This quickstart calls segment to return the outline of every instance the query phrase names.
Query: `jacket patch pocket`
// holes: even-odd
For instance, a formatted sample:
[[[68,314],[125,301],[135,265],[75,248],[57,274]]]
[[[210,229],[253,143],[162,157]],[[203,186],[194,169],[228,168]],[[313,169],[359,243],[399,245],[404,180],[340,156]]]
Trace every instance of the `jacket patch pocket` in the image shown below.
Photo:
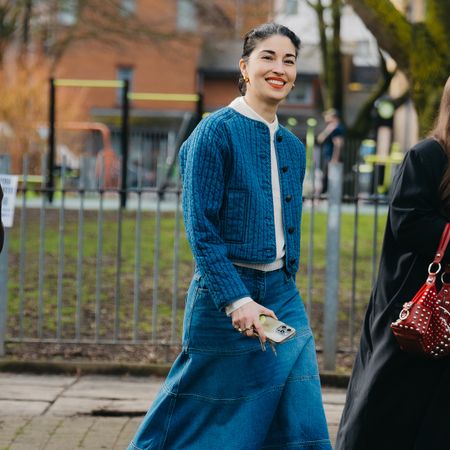
[[[235,189],[229,189],[225,196],[223,210],[223,219],[221,222],[221,233],[225,242],[236,243],[243,243],[245,240],[247,225],[248,210],[249,194],[247,190]]]

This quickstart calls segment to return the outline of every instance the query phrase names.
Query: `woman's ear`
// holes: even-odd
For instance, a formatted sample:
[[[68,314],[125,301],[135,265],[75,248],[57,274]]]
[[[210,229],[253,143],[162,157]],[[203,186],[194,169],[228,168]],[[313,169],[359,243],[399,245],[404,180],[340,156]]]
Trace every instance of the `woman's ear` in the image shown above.
[[[247,77],[246,67],[246,63],[242,57],[239,61],[239,67],[242,75],[244,79]]]

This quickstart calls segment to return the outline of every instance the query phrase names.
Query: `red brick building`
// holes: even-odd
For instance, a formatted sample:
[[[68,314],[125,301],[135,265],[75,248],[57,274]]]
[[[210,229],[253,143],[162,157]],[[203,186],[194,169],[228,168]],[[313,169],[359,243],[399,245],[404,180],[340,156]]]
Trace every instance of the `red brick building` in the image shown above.
[[[75,41],[65,52],[55,68],[55,78],[94,80],[114,80],[129,79],[131,93],[201,94],[202,101],[200,105],[193,101],[164,101],[130,100],[130,165],[142,165],[152,172],[153,181],[158,167],[174,157],[182,134],[200,106],[202,111],[212,111],[226,105],[239,94],[237,84],[239,73],[238,63],[242,48],[242,36],[253,26],[271,20],[273,9],[273,0],[218,0],[214,1],[198,0],[121,0],[131,17],[138,17],[143,23],[148,22],[150,32],[154,27],[155,39],[121,41],[119,45],[110,45],[99,39]],[[120,89],[57,87],[57,97],[68,96],[81,104],[86,119],[107,124],[112,130],[113,143],[116,153],[120,153],[120,130],[121,101]],[[302,59],[298,69],[302,72],[298,80],[296,90],[280,110],[280,121],[285,124],[290,116],[292,126],[299,135],[304,135],[306,118],[316,113],[320,94],[318,79],[318,68]],[[69,16],[63,18],[70,24],[76,19]]]

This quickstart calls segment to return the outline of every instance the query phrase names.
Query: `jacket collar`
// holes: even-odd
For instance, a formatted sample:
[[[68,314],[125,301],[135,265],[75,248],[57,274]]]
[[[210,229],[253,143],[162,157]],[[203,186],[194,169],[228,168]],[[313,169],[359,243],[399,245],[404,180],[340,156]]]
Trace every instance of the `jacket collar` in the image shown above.
[[[243,96],[240,96],[233,100],[228,106],[233,109],[239,113],[251,119],[264,123],[269,129],[272,135],[277,131],[279,125],[277,116],[275,116],[275,119],[271,124],[262,117],[248,105]]]

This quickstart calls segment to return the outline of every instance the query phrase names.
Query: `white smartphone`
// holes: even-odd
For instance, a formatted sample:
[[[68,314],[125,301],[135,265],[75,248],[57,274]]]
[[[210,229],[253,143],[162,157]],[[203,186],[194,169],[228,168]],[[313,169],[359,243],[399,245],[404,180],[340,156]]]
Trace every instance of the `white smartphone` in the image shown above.
[[[295,335],[296,331],[293,327],[288,325],[281,321],[275,319],[269,316],[264,315],[260,315],[260,321],[267,339],[272,342],[277,344],[281,343]]]

